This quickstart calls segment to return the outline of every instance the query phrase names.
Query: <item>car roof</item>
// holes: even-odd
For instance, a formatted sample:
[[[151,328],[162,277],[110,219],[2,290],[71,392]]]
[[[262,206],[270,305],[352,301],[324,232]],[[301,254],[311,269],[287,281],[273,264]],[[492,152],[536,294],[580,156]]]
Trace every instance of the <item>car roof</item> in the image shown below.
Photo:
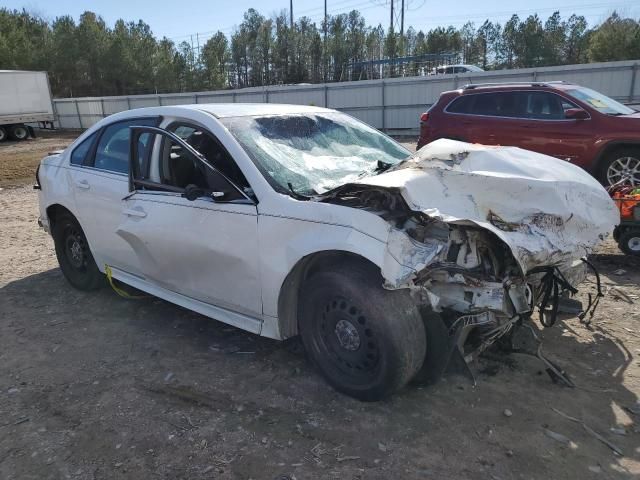
[[[204,111],[218,118],[249,116],[281,115],[292,114],[327,113],[335,111],[333,110],[314,106],[286,104],[256,103],[210,103],[208,104],[201,104],[179,105],[179,107]]]

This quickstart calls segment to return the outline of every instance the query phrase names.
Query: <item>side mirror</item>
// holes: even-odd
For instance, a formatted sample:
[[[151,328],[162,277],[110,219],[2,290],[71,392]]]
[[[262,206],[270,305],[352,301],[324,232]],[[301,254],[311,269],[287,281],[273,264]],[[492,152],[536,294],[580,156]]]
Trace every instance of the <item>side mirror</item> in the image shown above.
[[[205,190],[193,184],[190,184],[185,187],[184,193],[181,195],[185,198],[190,201],[194,201],[198,198],[205,196],[206,194]]]
[[[589,119],[589,114],[584,110],[580,108],[571,108],[566,110],[565,111],[565,119],[579,120]]]

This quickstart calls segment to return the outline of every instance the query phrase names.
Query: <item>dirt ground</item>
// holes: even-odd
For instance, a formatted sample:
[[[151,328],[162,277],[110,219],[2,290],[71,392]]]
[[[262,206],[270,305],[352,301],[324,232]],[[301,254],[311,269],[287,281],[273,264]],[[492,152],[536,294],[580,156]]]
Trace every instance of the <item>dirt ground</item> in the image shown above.
[[[50,237],[37,227],[37,195],[28,184],[14,178],[29,177],[41,155],[72,140],[64,134],[18,144],[0,144],[0,256],[0,478],[5,479],[277,479],[612,479],[640,477],[640,261],[623,256],[610,241],[592,258],[602,273],[606,294],[589,329],[575,318],[541,331],[547,355],[566,370],[578,387],[573,389],[552,383],[537,359],[517,354],[483,360],[473,367],[477,383],[455,375],[430,388],[409,387],[386,402],[364,404],[334,392],[309,365],[296,342],[281,343],[251,335],[157,299],[124,300],[108,288],[89,294],[72,289],[58,269]],[[593,289],[593,282],[583,285],[580,298]],[[561,413],[577,418],[586,426],[565,417]],[[616,455],[607,442],[622,452]]]

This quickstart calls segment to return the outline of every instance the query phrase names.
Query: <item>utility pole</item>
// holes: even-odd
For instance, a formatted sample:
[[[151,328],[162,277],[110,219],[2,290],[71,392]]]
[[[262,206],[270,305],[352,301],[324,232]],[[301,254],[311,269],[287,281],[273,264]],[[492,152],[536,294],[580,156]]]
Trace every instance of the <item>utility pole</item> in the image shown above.
[[[390,30],[394,29],[393,28],[394,20],[394,0],[390,0]]]
[[[404,35],[404,20],[405,4],[405,0],[401,0],[401,22],[400,33],[402,39]]]
[[[293,0],[290,0],[290,26],[292,30],[293,28],[294,23],[293,18]]]
[[[323,42],[323,49],[324,53],[323,64],[323,79],[325,83],[327,80],[328,61],[327,48],[327,26],[328,28],[327,21],[327,0],[324,0],[324,11],[323,34],[324,37]]]

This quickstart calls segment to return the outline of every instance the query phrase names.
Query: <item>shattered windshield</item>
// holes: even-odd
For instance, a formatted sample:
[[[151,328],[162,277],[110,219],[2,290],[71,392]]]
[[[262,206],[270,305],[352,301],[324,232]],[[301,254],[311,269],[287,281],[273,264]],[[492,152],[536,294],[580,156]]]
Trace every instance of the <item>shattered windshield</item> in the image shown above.
[[[244,148],[274,188],[283,193],[291,191],[306,195],[322,193],[399,162],[410,154],[404,147],[380,132],[345,114],[333,112],[328,113],[235,117],[221,120]]]

